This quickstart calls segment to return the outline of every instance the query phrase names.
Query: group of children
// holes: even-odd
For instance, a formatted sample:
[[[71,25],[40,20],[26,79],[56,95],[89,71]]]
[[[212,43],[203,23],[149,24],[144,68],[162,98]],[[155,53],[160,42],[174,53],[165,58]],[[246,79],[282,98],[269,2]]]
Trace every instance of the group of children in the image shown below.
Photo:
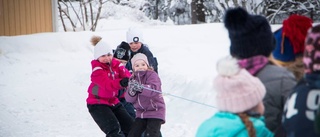
[[[284,21],[283,26],[273,34],[269,24],[265,17],[257,15],[251,15],[241,8],[233,8],[226,11],[224,19],[224,24],[228,31],[230,40],[230,56],[220,60],[217,64],[217,69],[218,75],[214,81],[214,86],[217,93],[216,99],[219,111],[210,118],[201,124],[196,134],[197,137],[242,137],[246,136],[253,137],[319,137],[320,117],[318,110],[320,101],[320,25],[316,25],[312,28],[312,22],[309,18],[294,14]],[[289,66],[295,65],[294,70]]]
[[[290,16],[279,30],[273,33],[270,25],[265,17],[257,15],[252,15],[243,9],[239,7],[226,10],[224,18],[224,24],[228,31],[230,42],[230,55],[218,61],[217,68],[218,73],[213,82],[214,90],[217,94],[215,99],[219,111],[200,125],[196,133],[196,137],[242,137],[246,136],[253,137],[300,137],[304,136],[313,137],[320,136],[316,127],[320,128],[320,112],[317,112],[319,106],[320,88],[320,25],[312,26],[312,21],[306,17],[295,15]],[[158,75],[158,64],[156,59],[144,43],[141,31],[132,28],[127,31],[127,42],[122,42],[114,52],[101,37],[94,37],[90,40],[94,46],[94,58],[91,62],[92,66],[91,83],[88,89],[87,107],[94,120],[107,137],[142,137],[157,137],[161,136],[160,129],[165,122],[166,107],[161,92],[161,81]],[[284,61],[293,62],[300,60],[298,70],[292,71]]]
[[[94,120],[107,137],[141,137],[142,135],[145,137],[161,137],[160,129],[162,124],[165,123],[165,103],[161,93],[161,81],[157,73],[157,61],[151,52],[145,44],[143,44],[143,36],[141,31],[135,28],[130,28],[127,32],[127,42],[123,42],[113,51],[111,47],[104,39],[98,36],[94,36],[91,38],[91,42],[94,47],[94,60],[91,61],[92,68],[91,79],[91,83],[88,89],[87,105],[89,112]]]

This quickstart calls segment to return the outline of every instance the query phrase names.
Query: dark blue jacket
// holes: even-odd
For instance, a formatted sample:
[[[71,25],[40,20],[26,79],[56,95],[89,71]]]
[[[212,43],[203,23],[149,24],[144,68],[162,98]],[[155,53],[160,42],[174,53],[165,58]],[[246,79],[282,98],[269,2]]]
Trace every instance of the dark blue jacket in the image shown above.
[[[287,137],[320,137],[320,135],[315,132],[314,122],[316,114],[316,112],[320,102],[320,74],[306,74],[304,78],[299,82],[290,95],[287,100],[283,115],[283,126],[286,131]]]

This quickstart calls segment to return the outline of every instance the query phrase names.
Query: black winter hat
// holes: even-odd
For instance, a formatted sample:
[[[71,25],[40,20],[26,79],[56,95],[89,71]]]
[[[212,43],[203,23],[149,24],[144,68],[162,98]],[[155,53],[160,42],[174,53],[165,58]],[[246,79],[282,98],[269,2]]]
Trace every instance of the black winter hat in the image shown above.
[[[129,56],[130,48],[129,44],[123,41],[119,46],[118,44],[116,51],[115,49],[113,57],[115,57],[115,58],[127,61],[129,60]]]
[[[258,15],[251,15],[241,7],[233,8],[227,10],[225,14],[224,20],[224,24],[228,31],[230,40],[231,41],[230,52],[231,55],[239,59],[243,59],[258,55],[263,55],[267,57],[271,54],[275,47],[275,42],[273,34],[270,26],[268,22],[265,17]]]

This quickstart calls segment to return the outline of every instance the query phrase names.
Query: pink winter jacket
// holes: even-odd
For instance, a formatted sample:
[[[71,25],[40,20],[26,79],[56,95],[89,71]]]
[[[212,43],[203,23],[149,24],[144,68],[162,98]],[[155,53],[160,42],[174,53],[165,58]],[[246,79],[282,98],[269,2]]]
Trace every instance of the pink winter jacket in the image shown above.
[[[89,104],[104,104],[108,105],[113,106],[119,103],[119,101],[117,97],[118,93],[118,90],[122,89],[124,87],[121,87],[120,82],[121,79],[127,77],[129,78],[131,75],[129,71],[123,66],[122,66],[118,60],[114,59],[113,59],[111,63],[111,65],[102,63],[96,60],[92,60],[91,62],[92,68],[91,79],[91,83],[89,87],[88,88],[88,97],[86,100],[88,105]]]

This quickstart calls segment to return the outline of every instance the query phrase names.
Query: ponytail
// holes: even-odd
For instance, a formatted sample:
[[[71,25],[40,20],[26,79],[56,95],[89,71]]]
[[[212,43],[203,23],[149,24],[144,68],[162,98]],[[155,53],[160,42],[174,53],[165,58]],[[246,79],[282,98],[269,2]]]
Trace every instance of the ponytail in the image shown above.
[[[248,131],[249,137],[256,137],[256,131],[254,127],[252,122],[250,121],[249,116],[245,113],[238,113],[239,116],[242,121],[246,127],[247,131]]]

